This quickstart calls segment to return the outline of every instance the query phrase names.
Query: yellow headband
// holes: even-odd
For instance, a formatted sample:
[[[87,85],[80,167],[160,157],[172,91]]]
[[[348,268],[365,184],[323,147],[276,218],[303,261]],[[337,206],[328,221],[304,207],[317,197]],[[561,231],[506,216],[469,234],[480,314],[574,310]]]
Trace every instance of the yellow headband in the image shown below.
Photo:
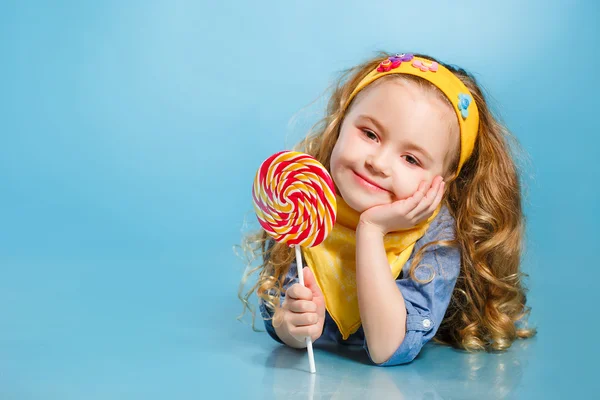
[[[472,153],[477,135],[479,123],[479,115],[477,107],[468,89],[458,77],[445,67],[433,61],[407,53],[408,54],[397,54],[381,62],[379,66],[361,80],[349,97],[344,107],[344,111],[358,92],[374,81],[384,76],[395,73],[414,75],[426,79],[442,91],[452,104],[458,119],[461,135],[461,151],[457,174],[459,173],[463,165]]]

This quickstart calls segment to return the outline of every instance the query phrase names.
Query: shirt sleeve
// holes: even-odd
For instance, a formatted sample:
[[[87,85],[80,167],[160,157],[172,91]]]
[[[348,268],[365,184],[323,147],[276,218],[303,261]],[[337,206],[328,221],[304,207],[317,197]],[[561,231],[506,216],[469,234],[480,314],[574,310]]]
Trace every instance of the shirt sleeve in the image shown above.
[[[430,283],[421,284],[410,278],[409,273],[414,255],[426,243],[437,240],[452,240],[454,236],[454,228],[453,219],[444,218],[436,224],[432,224],[424,236],[416,242],[412,255],[405,264],[401,274],[396,283],[404,298],[406,310],[406,333],[402,343],[389,359],[382,363],[376,363],[372,360],[365,337],[363,346],[372,361],[379,366],[389,366],[409,363],[418,355],[422,348],[436,333],[441,323],[447,309],[460,269],[460,249],[442,246],[437,244],[429,247],[424,253],[421,261],[415,272],[416,277],[421,280],[429,280],[433,271],[435,274],[433,279]]]
[[[273,311],[267,308],[266,304],[263,299],[259,297],[259,307],[264,323],[266,329],[269,335],[275,340],[282,344],[285,344],[278,336],[272,324]],[[297,274],[297,266],[295,258],[291,263],[287,274],[285,278],[280,299],[280,304],[284,302],[285,297],[285,293],[288,288],[295,283],[299,281]],[[268,246],[268,250],[272,247],[274,243],[274,239],[269,239]]]

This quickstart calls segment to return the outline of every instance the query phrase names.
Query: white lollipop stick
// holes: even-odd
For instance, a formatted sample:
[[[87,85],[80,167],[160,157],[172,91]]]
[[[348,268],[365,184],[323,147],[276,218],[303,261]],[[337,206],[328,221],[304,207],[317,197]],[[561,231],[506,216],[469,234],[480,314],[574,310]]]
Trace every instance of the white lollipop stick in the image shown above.
[[[304,282],[303,273],[303,269],[301,253],[300,246],[296,245],[295,250],[297,266],[299,281],[302,286],[305,286]],[[316,372],[314,357],[312,344],[312,340],[308,335],[305,339],[306,341],[309,359],[309,365],[311,374]]]

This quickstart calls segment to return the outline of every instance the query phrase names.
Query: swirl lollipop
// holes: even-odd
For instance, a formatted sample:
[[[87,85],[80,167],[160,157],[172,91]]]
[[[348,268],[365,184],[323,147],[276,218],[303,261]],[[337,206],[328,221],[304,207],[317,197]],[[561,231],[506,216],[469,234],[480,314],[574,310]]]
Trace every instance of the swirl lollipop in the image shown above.
[[[295,248],[298,275],[300,284],[304,285],[300,246],[310,247],[319,245],[327,236],[335,223],[336,215],[336,201],[333,180],[322,164],[308,154],[292,151],[282,151],[271,156],[262,163],[255,177],[252,193],[255,211],[259,222],[265,231],[277,241],[285,243]],[[311,373],[315,372],[311,337],[306,338]]]

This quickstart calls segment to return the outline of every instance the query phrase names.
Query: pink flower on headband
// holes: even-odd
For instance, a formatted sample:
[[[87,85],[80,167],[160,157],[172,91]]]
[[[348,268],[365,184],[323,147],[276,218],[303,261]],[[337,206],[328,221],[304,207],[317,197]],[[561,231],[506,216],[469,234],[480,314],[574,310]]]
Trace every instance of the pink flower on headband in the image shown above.
[[[396,68],[400,66],[402,62],[407,62],[413,59],[413,54],[409,53],[404,53],[400,54],[397,54],[394,56],[389,57],[385,60],[381,62],[377,69],[378,72],[386,72]]]
[[[433,72],[437,72],[438,68],[438,64],[437,62],[433,62],[429,65],[428,65],[420,60],[415,60],[412,62],[412,66],[419,69],[424,72],[430,71]]]

